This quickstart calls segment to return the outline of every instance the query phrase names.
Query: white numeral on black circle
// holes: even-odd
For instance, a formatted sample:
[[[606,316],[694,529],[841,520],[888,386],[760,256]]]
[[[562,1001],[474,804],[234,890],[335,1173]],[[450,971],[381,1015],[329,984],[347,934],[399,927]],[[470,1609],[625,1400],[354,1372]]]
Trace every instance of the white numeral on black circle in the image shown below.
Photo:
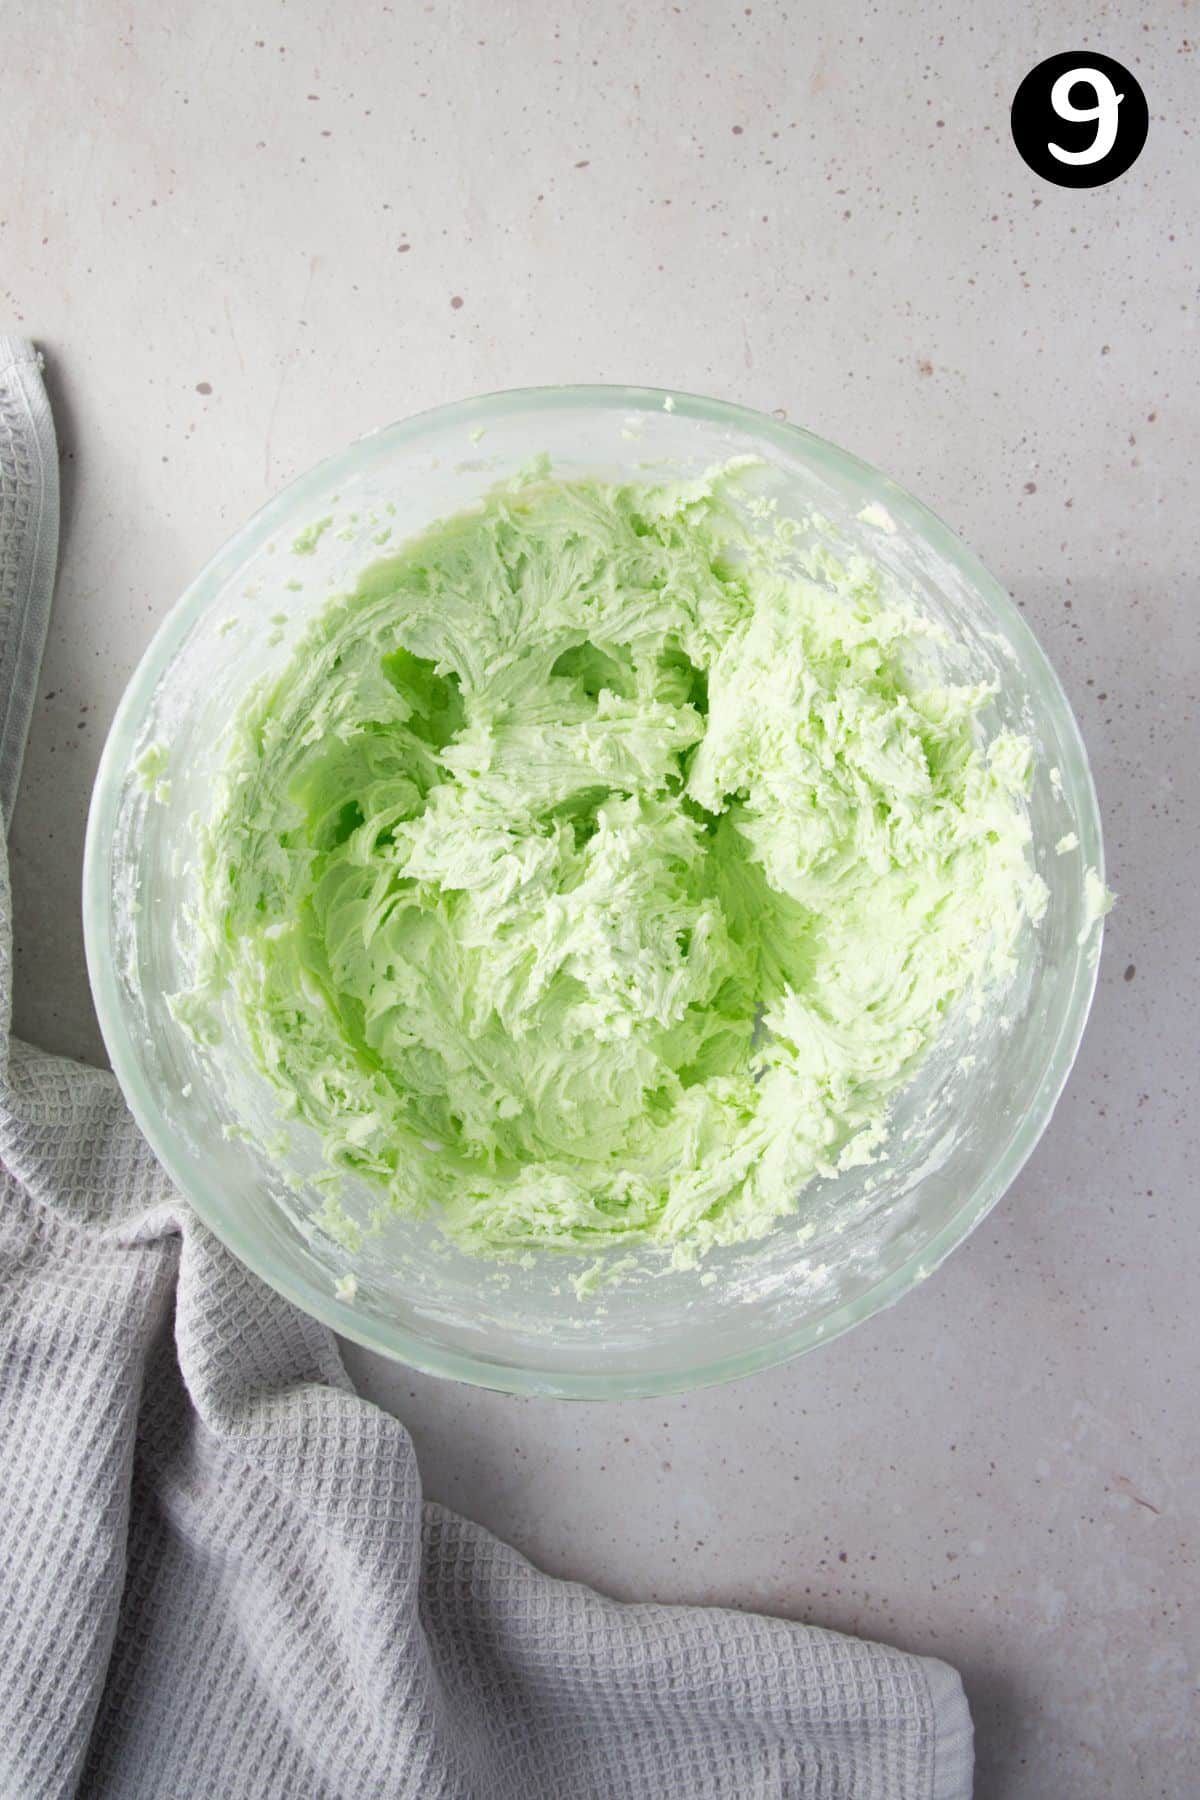
[[[1063,164],[1084,165],[1098,163],[1109,154],[1116,140],[1119,122],[1119,106],[1125,95],[1117,92],[1108,75],[1095,68],[1081,66],[1064,72],[1053,84],[1050,99],[1053,110],[1063,120],[1077,123],[1096,121],[1096,132],[1091,144],[1082,151],[1065,150],[1051,140],[1047,146],[1051,154]],[[1076,84],[1091,86],[1096,103],[1089,107],[1078,107],[1070,100],[1070,92]]]

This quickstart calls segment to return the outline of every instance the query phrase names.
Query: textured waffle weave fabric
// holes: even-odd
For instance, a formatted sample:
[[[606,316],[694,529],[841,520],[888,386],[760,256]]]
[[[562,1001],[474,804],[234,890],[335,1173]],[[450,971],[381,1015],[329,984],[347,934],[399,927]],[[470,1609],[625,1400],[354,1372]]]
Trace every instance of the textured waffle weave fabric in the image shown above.
[[[614,1603],[584,1587],[548,1578],[484,1530],[424,1501],[412,1445],[402,1425],[354,1395],[330,1334],[256,1281],[188,1211],[141,1138],[110,1075],[10,1042],[11,918],[2,832],[0,836],[0,1798],[18,1800],[74,1795],[171,1800],[364,1800],[381,1795],[416,1800],[767,1800],[951,1800],[971,1793],[971,1727],[958,1676],[944,1664],[802,1625],[723,1610]],[[57,539],[57,462],[36,351],[23,341],[0,339],[0,800],[11,811],[49,612]]]

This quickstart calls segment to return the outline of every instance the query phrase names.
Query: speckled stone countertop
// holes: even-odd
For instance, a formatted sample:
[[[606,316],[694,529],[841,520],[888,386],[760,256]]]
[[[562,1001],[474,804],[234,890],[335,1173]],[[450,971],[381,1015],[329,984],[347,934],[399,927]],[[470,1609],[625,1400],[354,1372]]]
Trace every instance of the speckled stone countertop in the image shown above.
[[[802,1362],[733,1386],[664,1402],[587,1407],[527,1402],[441,1385],[354,1352],[355,1378],[413,1428],[429,1492],[493,1526],[544,1566],[621,1594],[761,1607],[943,1655],[962,1669],[976,1718],[982,1800],[1129,1800],[1194,1792],[1200,1750],[1195,1551],[1200,1457],[1191,1423],[1200,1359],[1200,1263],[1196,1239],[1196,1025],[1197,751],[1194,7],[1160,1],[1116,14],[1075,3],[741,5],[379,8],[268,0],[257,10],[170,0],[55,14],[18,0],[6,10],[5,101],[0,113],[0,323],[44,345],[64,457],[64,564],[14,836],[18,1030],[45,1046],[102,1059],[86,986],[77,895],[86,801],[107,722],[135,660],[185,582],[234,526],[297,471],[370,427],[437,402],[503,386],[563,380],[632,381],[711,392],[797,419],[883,466],[950,520],[1012,591],[1057,665],[1091,748],[1119,907],[1110,920],[1092,1024],[1054,1123],[1014,1188],[942,1271],[898,1307]],[[1093,192],[1050,187],[1015,156],[1006,117],[1017,81],[1051,52],[1092,47],[1136,70],[1151,104],[1148,146],[1127,176]]]

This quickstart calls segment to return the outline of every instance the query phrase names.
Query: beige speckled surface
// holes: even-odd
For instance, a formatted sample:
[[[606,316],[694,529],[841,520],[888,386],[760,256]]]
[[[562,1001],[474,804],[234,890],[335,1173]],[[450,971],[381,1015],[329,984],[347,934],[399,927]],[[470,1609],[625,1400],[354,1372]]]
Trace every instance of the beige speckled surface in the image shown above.
[[[0,127],[0,323],[45,345],[65,456],[65,561],[15,833],[19,1029],[42,1043],[98,1059],[76,901],[85,802],[108,716],[150,631],[196,568],[251,508],[317,457],[383,420],[480,389],[566,379],[629,380],[708,391],[788,415],[866,455],[914,488],[964,534],[1016,596],[1056,662],[1090,743],[1121,905],[1110,923],[1095,1012],[1074,1078],[1034,1161],[975,1238],[901,1307],[802,1363],[730,1388],[664,1403],[576,1409],[454,1390],[355,1356],[361,1384],[413,1425],[431,1493],[494,1525],[545,1565],[621,1593],[760,1606],[939,1652],[962,1667],[976,1714],[982,1800],[1186,1795],[1197,1780],[1197,1447],[1190,1421],[1200,1356],[1195,1160],[1196,811],[1180,772],[1196,766],[1194,94],[1195,6],[940,5],[620,7],[459,4],[368,9],[268,0],[258,10],[140,1],[67,13],[10,0]],[[1007,100],[1030,65],[1056,50],[1091,46],[1136,68],[1151,104],[1150,141],[1129,175],[1093,193],[1053,189],[1026,170],[1007,138]]]

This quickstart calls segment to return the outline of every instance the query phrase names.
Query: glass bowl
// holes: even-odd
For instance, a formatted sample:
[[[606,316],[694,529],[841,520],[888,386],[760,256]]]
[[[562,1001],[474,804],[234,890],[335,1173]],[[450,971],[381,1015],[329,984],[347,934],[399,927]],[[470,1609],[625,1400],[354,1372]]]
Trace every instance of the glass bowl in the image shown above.
[[[919,1282],[974,1228],[1013,1180],[1044,1129],[1076,1053],[1093,992],[1100,928],[1088,908],[1084,869],[1104,870],[1096,800],[1078,728],[1052,668],[1013,605],[972,554],[922,505],[867,464],[804,431],[729,403],[647,389],[577,386],[500,393],[441,408],[376,432],[304,475],[247,523],[194,581],[155,636],[124,694],[103,755],[90,813],[83,880],[86,945],[96,1008],[117,1078],[149,1142],[197,1213],[261,1278],[348,1338],[432,1373],[523,1394],[598,1398],[667,1393],[743,1375],[812,1349],[893,1302]],[[395,1221],[351,1254],[320,1227],[319,1157],[300,1129],[281,1137],[274,1094],[242,1070],[251,1116],[233,1115],[228,1068],[175,1025],[166,997],[187,983],[189,847],[209,802],[221,729],[250,681],[282,663],[307,619],[378,557],[381,517],[394,545],[439,517],[459,510],[541,452],[560,474],[688,476],[736,455],[762,458],[760,486],[797,520],[811,518],[877,563],[885,582],[952,629],[952,674],[999,684],[981,724],[1028,732],[1037,751],[1029,808],[1036,865],[1050,890],[1046,916],[1026,937],[1020,970],[1002,1011],[973,1026],[959,1008],[913,1082],[896,1101],[885,1159],[811,1184],[800,1211],[758,1242],[713,1252],[698,1270],[628,1271],[584,1299],[571,1286],[586,1262],[543,1254],[527,1268],[483,1262],[454,1251],[430,1221]],[[168,781],[145,781],[147,747],[169,746]],[[308,557],[290,553],[296,536],[322,518],[333,519]],[[1079,848],[1056,855],[1056,844],[1073,832]]]

